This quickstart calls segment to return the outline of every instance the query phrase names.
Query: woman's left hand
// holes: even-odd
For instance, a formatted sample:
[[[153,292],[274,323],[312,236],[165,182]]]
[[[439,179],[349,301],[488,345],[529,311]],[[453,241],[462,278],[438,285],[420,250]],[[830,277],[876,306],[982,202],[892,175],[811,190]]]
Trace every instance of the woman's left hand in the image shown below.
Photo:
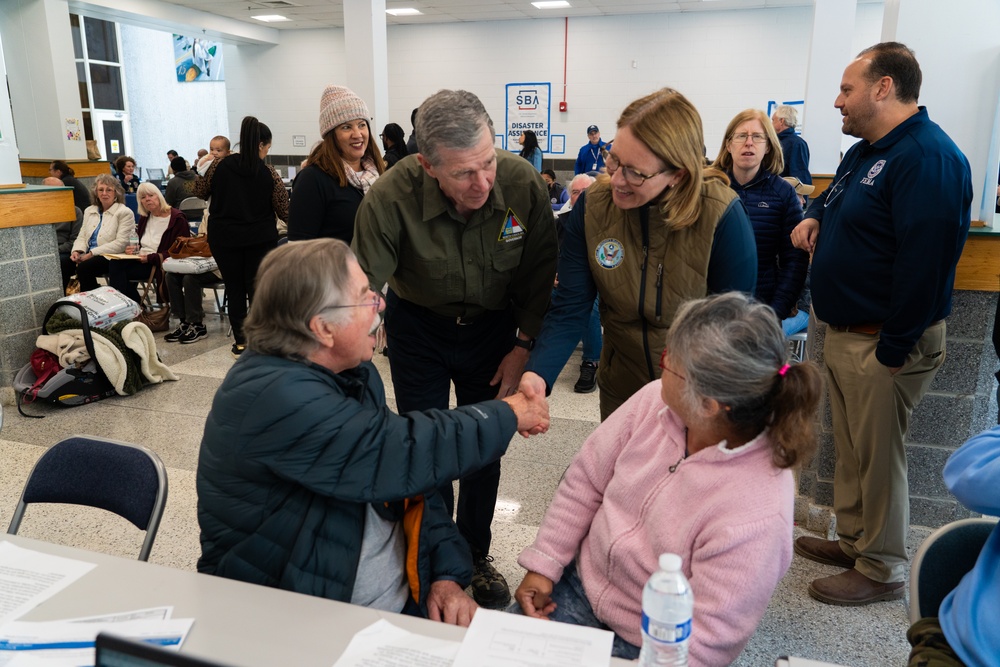
[[[139,259],[141,263],[147,263],[148,261],[148,254],[139,254]]]
[[[555,611],[557,605],[550,598],[553,587],[553,581],[537,572],[528,572],[517,589],[514,596],[526,616],[548,620],[548,615]]]

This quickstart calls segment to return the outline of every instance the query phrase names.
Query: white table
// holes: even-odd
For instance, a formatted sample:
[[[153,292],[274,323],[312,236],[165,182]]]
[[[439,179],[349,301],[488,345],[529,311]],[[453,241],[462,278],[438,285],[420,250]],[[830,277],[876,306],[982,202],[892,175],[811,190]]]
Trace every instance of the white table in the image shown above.
[[[330,667],[344,650],[356,632],[382,618],[411,632],[458,641],[464,637],[465,629],[418,618],[374,610],[317,597],[157,565],[49,543],[23,537],[3,534],[0,538],[25,548],[97,564],[95,568],[55,596],[19,619],[27,621],[53,620],[167,605],[174,605],[174,618],[195,618],[195,623],[183,647],[183,652],[239,667],[271,667],[284,664],[300,667]],[[628,665],[628,661],[613,659],[612,665]]]

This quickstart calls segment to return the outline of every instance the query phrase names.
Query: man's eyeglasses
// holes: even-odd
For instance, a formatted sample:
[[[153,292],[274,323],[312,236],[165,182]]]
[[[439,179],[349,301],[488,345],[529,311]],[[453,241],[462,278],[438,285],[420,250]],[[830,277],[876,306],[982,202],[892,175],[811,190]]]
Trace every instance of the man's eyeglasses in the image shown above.
[[[621,167],[623,177],[627,184],[633,187],[639,187],[643,185],[645,181],[658,175],[671,171],[670,169],[666,169],[649,174],[644,174],[628,166],[622,165],[619,160],[612,152],[602,149],[602,154],[608,174],[612,175]]]
[[[745,143],[749,136],[754,144],[761,144],[766,143],[768,139],[765,134],[756,133],[750,134],[744,132],[735,134],[731,138],[731,142],[738,144]]]
[[[667,372],[673,375],[681,380],[686,382],[686,377],[669,368],[666,364],[666,360],[668,353],[666,349],[662,352],[659,365],[662,370]]]
[[[373,307],[376,311],[381,304],[382,296],[378,293],[374,293],[372,297],[359,304],[335,305],[324,307],[321,312],[326,310],[359,307]]]
[[[824,208],[830,206],[843,192],[848,184],[844,181],[849,177],[853,170],[850,170],[834,183],[834,185],[827,190],[826,196],[824,202]]]

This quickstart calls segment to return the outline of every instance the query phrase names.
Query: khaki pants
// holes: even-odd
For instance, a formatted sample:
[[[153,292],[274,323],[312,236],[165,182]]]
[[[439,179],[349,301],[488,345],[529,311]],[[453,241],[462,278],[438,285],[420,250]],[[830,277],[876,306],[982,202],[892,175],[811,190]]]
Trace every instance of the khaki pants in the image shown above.
[[[903,367],[893,376],[874,356],[879,336],[827,330],[824,350],[835,444],[834,506],[841,545],[847,555],[857,558],[856,570],[878,582],[903,582],[907,559],[905,544],[909,522],[909,499],[904,441],[913,409],[927,391],[945,356],[945,323],[941,320],[928,328],[907,357]]]
[[[964,667],[964,663],[954,651],[948,642],[942,630],[937,617],[921,618],[907,630],[907,638],[912,647],[908,660],[908,667]]]

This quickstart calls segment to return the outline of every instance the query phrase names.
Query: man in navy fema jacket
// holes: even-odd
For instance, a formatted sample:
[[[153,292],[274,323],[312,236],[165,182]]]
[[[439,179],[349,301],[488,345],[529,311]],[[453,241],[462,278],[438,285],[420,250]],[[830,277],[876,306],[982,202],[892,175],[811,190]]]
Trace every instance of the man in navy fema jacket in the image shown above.
[[[853,606],[903,597],[909,512],[906,455],[903,441],[913,409],[927,390],[945,357],[945,317],[949,314],[956,267],[970,226],[971,172],[966,157],[917,102],[921,80],[920,66],[910,48],[890,41],[865,49],[845,70],[835,105],[843,114],[843,133],[861,138],[846,154],[827,193],[816,199],[792,234],[793,244],[812,253],[812,305],[818,318],[828,324],[824,350],[835,443],[834,506],[837,518],[837,541],[801,536],[795,543],[795,553],[813,560],[846,568],[845,572],[813,581],[808,593],[824,603]]]

